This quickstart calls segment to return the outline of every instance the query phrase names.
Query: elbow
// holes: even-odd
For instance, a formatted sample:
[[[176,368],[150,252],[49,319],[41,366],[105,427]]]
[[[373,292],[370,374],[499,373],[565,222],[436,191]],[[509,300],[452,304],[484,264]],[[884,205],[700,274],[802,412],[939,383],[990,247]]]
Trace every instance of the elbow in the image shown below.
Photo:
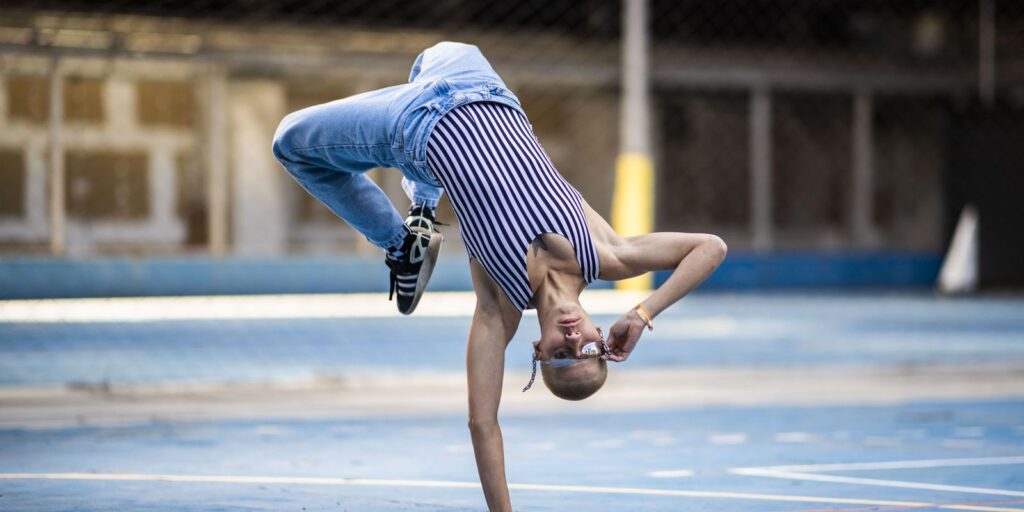
[[[726,243],[719,237],[715,235],[707,235],[708,238],[705,243],[708,247],[709,252],[717,263],[722,262],[726,257],[728,250]]]

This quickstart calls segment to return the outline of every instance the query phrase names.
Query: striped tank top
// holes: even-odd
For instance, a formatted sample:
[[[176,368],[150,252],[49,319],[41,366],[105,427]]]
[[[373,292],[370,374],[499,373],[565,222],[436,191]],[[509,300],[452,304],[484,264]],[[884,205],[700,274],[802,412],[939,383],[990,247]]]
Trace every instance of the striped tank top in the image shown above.
[[[519,310],[530,309],[533,292],[529,281],[526,262],[529,245],[538,236],[545,233],[559,234],[571,242],[584,280],[588,284],[598,277],[599,271],[598,257],[585,217],[580,193],[557,172],[534,135],[531,126],[522,112],[504,105],[485,102],[474,102],[455,108],[440,119],[431,132],[427,146],[428,164],[448,195],[461,226],[462,237],[470,257],[477,260]]]

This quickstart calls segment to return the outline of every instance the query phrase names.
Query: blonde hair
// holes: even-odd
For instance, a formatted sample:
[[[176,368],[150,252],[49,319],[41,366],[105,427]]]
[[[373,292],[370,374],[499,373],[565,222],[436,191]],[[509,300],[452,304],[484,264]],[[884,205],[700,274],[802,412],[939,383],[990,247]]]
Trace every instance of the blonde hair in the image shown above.
[[[573,366],[554,368],[543,364],[541,370],[543,380],[547,388],[556,396],[565,400],[578,401],[588,398],[598,391],[604,384],[607,378],[607,362],[602,359],[593,359],[597,364],[597,372],[586,372],[579,370],[590,366],[589,361],[585,361]]]

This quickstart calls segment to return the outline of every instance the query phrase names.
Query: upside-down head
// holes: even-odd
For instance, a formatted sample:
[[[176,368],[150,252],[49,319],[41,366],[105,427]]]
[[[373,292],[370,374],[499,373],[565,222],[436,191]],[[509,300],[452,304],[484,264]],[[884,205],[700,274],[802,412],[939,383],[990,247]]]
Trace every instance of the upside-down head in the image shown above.
[[[552,311],[538,312],[541,329],[541,339],[534,342],[534,366],[539,363],[544,383],[555,396],[568,400],[582,400],[596,393],[606,381],[608,368],[607,363],[601,356],[606,350],[601,329],[593,324],[588,314],[577,304],[568,303],[557,307]]]

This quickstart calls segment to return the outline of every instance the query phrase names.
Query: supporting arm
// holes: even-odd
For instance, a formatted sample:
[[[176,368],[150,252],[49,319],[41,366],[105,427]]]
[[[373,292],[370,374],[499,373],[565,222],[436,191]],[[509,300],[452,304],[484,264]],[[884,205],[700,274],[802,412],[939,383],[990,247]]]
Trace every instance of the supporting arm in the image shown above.
[[[503,441],[497,415],[500,402],[503,381],[505,349],[517,330],[521,314],[501,295],[493,281],[480,266],[476,259],[471,261],[471,271],[477,296],[477,304],[469,332],[467,348],[467,367],[469,418],[469,425],[479,476],[488,506],[491,511],[512,511],[505,474]]]

